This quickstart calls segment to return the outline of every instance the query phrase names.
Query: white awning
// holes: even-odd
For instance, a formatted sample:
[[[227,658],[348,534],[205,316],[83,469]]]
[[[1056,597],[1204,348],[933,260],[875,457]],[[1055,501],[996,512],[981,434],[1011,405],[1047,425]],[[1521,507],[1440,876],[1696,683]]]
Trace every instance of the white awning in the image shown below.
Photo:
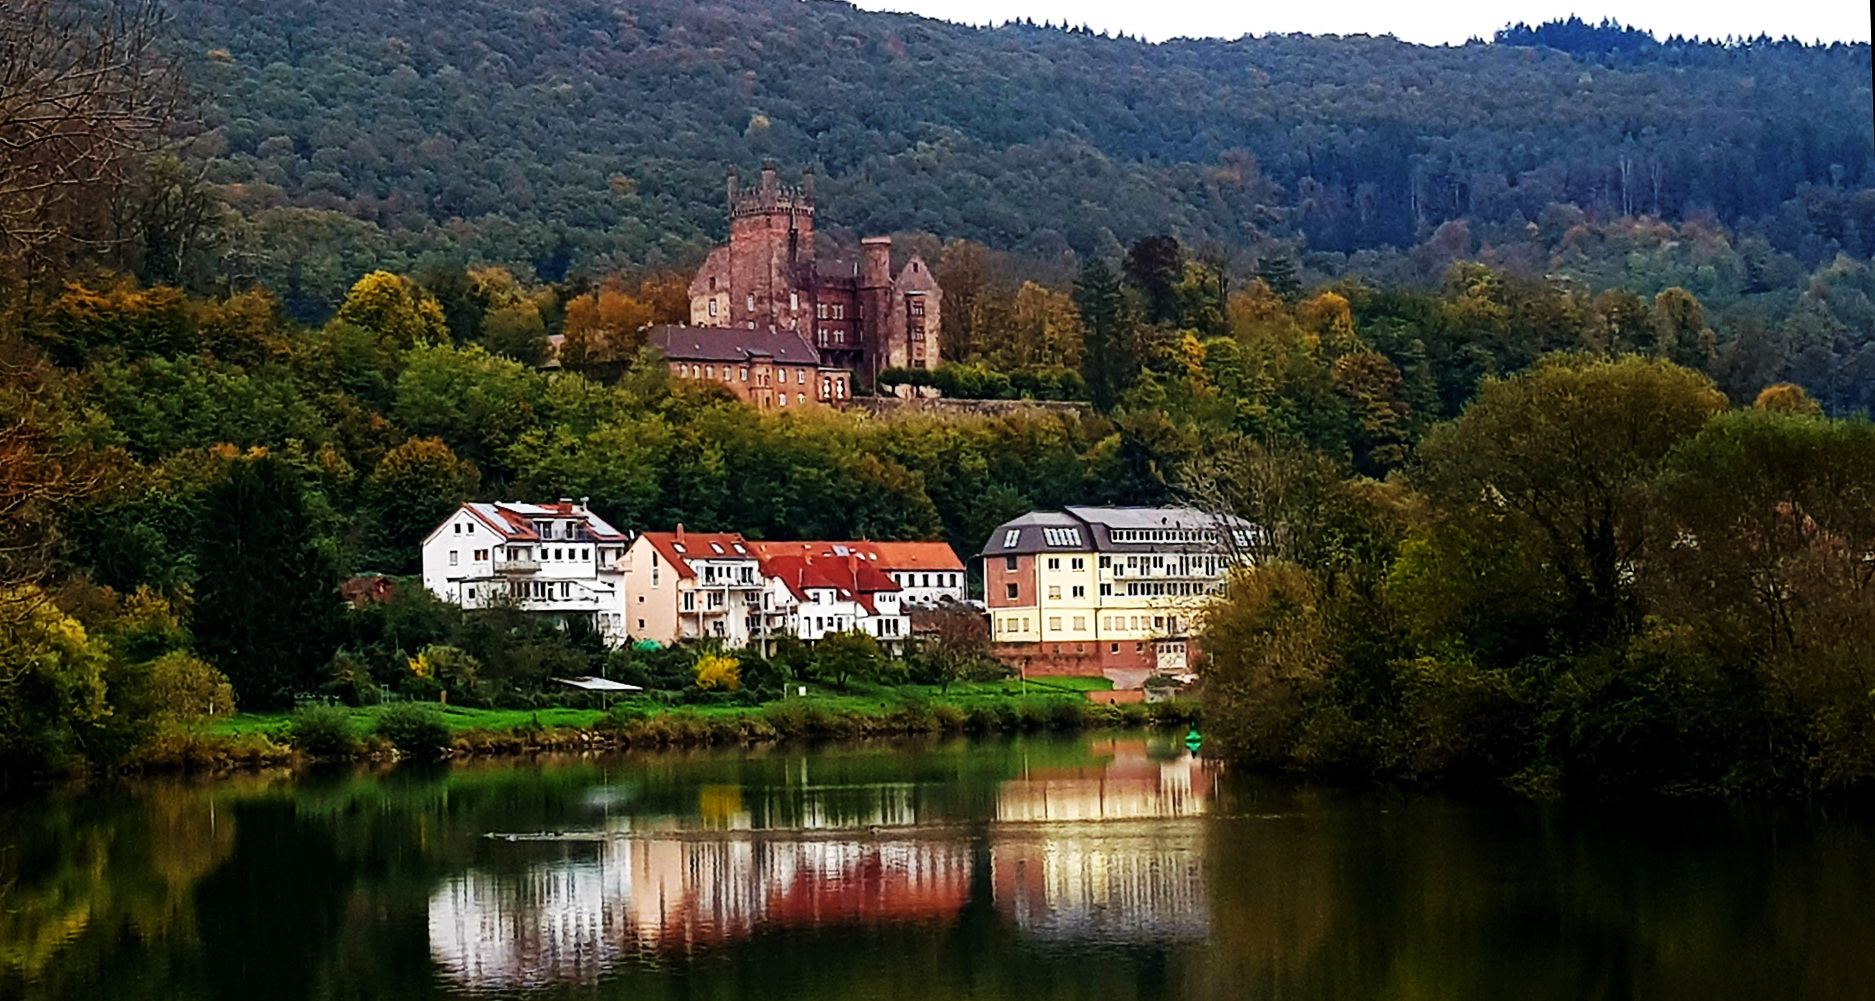
[[[643,687],[613,681],[603,678],[586,676],[574,678],[555,678],[554,681],[587,691],[614,692],[643,691]]]

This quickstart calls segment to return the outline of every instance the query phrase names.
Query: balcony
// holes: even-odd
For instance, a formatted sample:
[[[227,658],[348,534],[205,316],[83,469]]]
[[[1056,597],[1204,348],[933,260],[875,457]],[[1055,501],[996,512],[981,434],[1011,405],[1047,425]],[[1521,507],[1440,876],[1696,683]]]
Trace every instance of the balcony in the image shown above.
[[[529,557],[505,557],[497,556],[493,561],[494,572],[498,574],[531,574],[540,572],[541,565],[537,558]]]

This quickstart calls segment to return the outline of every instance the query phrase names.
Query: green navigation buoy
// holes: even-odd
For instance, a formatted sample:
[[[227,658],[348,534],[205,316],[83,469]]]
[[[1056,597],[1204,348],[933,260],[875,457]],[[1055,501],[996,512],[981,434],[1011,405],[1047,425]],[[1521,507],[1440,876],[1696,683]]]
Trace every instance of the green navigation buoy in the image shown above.
[[[1185,739],[1185,743],[1191,753],[1196,754],[1200,749],[1204,740],[1198,729],[1194,726],[1189,731]]]

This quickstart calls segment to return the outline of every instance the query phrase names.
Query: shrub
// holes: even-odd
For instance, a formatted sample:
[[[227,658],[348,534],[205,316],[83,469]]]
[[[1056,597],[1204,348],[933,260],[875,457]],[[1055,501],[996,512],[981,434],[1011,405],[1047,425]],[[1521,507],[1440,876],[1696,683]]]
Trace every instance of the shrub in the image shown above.
[[[316,757],[345,757],[354,754],[360,741],[349,714],[343,709],[331,706],[309,706],[297,710],[288,721],[287,739],[294,748]]]
[[[399,751],[407,755],[436,755],[452,744],[451,735],[440,711],[426,704],[405,702],[386,707],[377,715],[376,733],[386,739]]]

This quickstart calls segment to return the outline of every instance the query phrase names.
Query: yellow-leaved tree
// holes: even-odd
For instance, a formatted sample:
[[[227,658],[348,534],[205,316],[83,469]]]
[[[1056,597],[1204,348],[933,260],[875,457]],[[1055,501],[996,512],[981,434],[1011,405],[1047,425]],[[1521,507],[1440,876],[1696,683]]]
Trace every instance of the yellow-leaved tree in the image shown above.
[[[709,654],[699,659],[694,667],[697,686],[701,689],[733,691],[740,689],[740,661],[734,658],[718,654]]]

